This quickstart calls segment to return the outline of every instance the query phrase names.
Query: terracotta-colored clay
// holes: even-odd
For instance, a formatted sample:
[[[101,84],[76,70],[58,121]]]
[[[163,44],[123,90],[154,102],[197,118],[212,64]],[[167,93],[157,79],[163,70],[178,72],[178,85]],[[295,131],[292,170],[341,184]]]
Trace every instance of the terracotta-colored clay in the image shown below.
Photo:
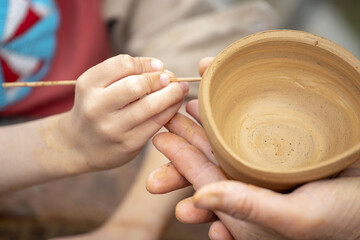
[[[216,158],[222,168],[231,178],[276,190],[285,190],[306,182],[330,176],[340,171],[360,158],[360,61],[342,47],[326,39],[308,33],[289,30],[277,30],[255,34],[240,40],[230,46],[217,56],[204,74],[199,93],[200,113],[203,125],[208,136]]]

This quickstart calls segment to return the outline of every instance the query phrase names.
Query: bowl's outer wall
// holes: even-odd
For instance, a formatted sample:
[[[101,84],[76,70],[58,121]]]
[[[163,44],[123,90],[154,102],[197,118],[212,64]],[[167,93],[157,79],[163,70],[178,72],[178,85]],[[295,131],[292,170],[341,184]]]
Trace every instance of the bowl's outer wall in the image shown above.
[[[210,103],[211,79],[216,70],[226,58],[230,56],[232,52],[248,44],[255,44],[262,41],[279,39],[284,42],[284,38],[293,41],[300,41],[310,44],[314,44],[326,49],[339,56],[350,64],[353,68],[354,72],[358,75],[360,80],[360,64],[359,60],[346,50],[340,46],[324,38],[308,33],[291,30],[275,30],[273,31],[268,31],[255,34],[242,39],[231,45],[218,55],[206,70],[200,85],[199,94],[199,107],[201,120],[213,150],[216,159],[221,167],[230,178],[263,187],[279,191],[283,191],[294,187],[303,183],[327,177],[335,174],[342,170],[360,158],[360,144],[359,144],[337,157],[339,159],[332,159],[326,163],[313,168],[303,169],[295,171],[281,172],[271,172],[248,165],[232,152],[226,145],[214,123]]]

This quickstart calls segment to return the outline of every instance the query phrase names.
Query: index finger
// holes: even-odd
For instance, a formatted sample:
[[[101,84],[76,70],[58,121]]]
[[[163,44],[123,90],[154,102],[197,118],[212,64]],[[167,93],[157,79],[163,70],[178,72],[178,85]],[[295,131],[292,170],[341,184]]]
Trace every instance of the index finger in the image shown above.
[[[179,113],[177,113],[165,126],[169,131],[183,138],[198,149],[213,163],[217,165],[217,163],[211,149],[211,147],[204,130],[201,126],[198,125],[187,117]]]
[[[200,117],[198,101],[196,98],[195,100],[193,100],[189,101],[186,105],[186,112],[190,114],[201,126],[202,123]]]
[[[139,75],[143,73],[146,73],[158,71],[163,71],[163,63],[159,60],[154,58],[136,57],[132,57],[129,55],[119,55],[114,57],[113,57],[106,60],[101,63],[96,65],[88,70],[79,77],[78,81],[84,82],[94,87],[101,87],[103,88],[108,86],[114,82],[128,76],[133,75]]]
[[[204,154],[194,146],[190,144],[183,138],[171,133],[165,132],[159,134],[153,138],[153,142],[156,148],[166,156],[174,165],[179,172],[193,185],[196,190],[205,185],[211,183],[223,180],[226,180],[226,177],[222,171],[217,166],[210,162]]]

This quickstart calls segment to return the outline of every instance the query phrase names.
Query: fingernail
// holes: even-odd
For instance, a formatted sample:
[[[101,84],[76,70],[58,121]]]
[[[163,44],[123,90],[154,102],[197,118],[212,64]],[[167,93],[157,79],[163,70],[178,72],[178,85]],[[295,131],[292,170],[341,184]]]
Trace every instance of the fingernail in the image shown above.
[[[207,193],[203,194],[196,194],[194,197],[195,206],[201,208],[212,209],[216,209],[221,204],[221,200],[219,196],[216,194],[210,193]]]
[[[163,64],[160,60],[156,59],[155,59],[151,61],[151,64],[154,70],[158,71],[163,69]]]
[[[184,92],[188,92],[189,90],[189,86],[187,82],[181,82],[180,84],[182,87],[184,91]]]
[[[163,86],[167,86],[170,82],[170,78],[169,74],[164,74],[164,73],[160,75],[160,81]]]

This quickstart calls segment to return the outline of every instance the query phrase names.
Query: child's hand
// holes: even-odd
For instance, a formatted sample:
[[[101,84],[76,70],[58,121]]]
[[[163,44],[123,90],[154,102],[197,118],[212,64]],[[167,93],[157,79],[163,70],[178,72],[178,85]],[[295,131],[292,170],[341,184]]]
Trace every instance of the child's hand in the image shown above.
[[[80,76],[77,81],[75,103],[73,108],[69,113],[64,115],[63,125],[70,140],[69,144],[80,158],[84,160],[91,170],[112,168],[124,164],[136,156],[144,145],[162,126],[168,122],[179,109],[188,90],[188,85],[183,83],[169,83],[169,78],[172,74],[164,71],[162,63],[158,60],[147,58],[136,58],[126,55],[120,55],[109,59],[93,67]]]

